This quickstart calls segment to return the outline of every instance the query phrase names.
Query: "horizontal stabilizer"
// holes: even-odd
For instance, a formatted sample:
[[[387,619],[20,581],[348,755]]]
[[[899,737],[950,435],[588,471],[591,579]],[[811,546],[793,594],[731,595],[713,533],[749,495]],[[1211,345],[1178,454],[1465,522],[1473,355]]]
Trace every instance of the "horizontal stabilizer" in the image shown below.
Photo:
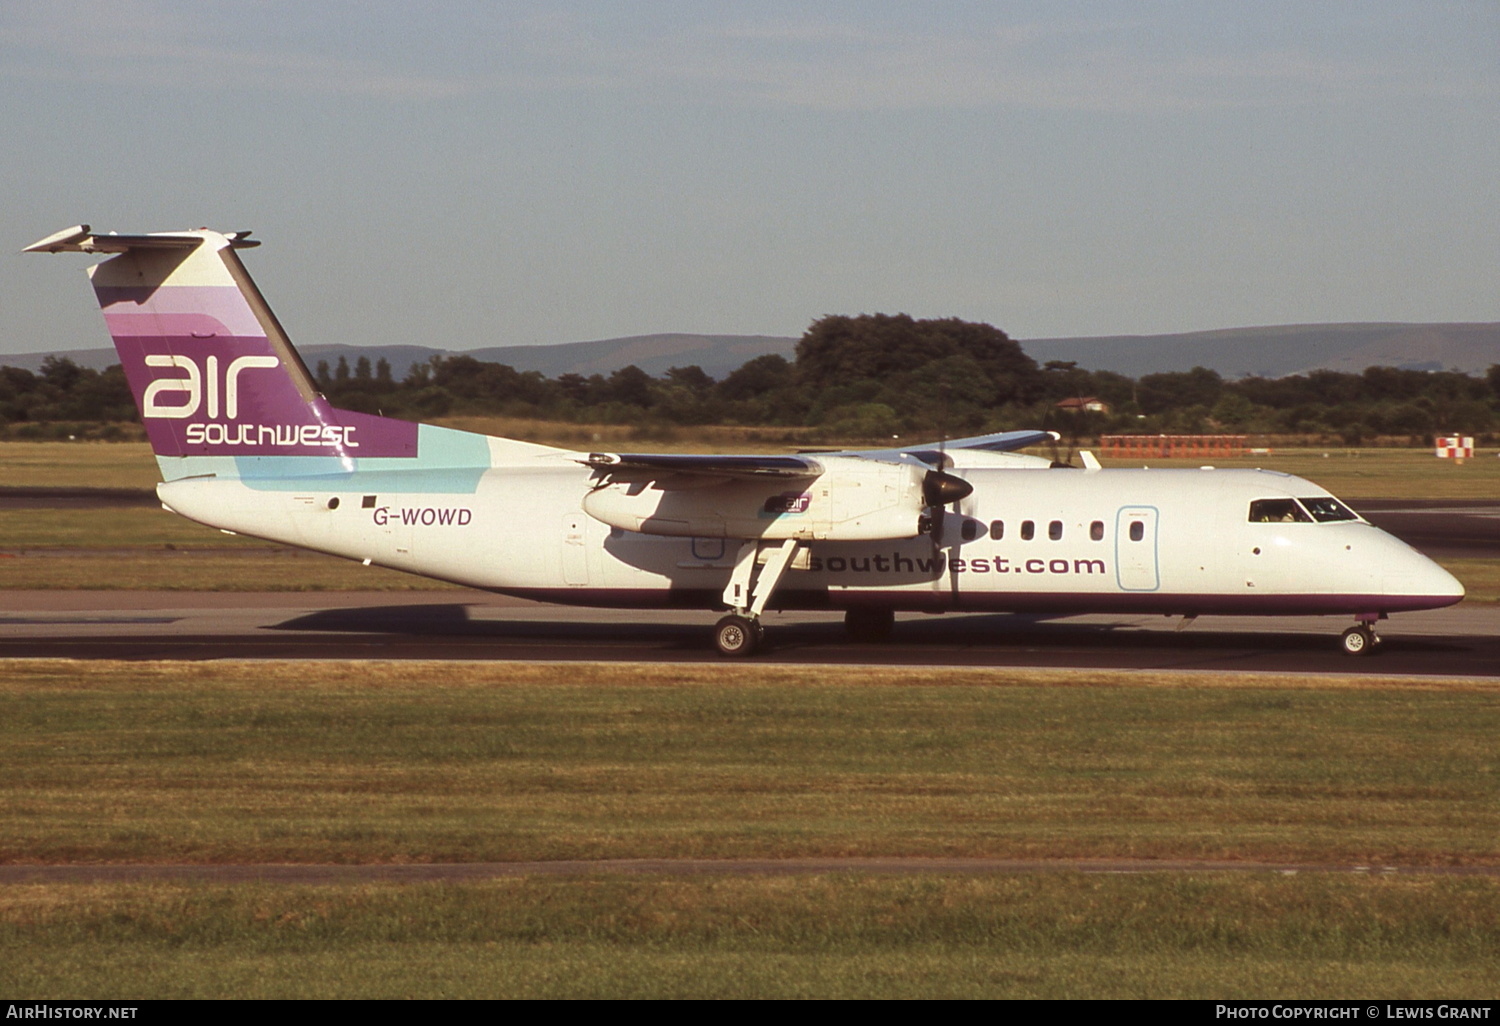
[[[76,252],[106,254],[115,254],[144,249],[191,249],[202,243],[205,236],[194,233],[157,233],[140,235],[94,234],[89,225],[80,224],[56,233],[24,248],[22,252]],[[259,240],[248,240],[249,230],[224,235],[232,248],[249,248],[259,245]]]

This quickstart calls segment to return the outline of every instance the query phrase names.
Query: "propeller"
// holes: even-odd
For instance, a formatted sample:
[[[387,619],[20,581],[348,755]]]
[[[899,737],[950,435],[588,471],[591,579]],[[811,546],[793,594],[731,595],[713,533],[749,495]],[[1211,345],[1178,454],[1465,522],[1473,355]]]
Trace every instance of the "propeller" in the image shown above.
[[[945,382],[940,391],[944,400],[940,408],[945,416],[938,426],[939,440],[937,468],[926,472],[922,481],[923,512],[919,520],[919,531],[930,535],[935,549],[941,546],[946,509],[949,504],[958,502],[973,492],[973,486],[962,478],[946,472],[951,463],[946,454],[946,401],[949,389]]]
[[[940,508],[959,501],[973,493],[973,486],[967,481],[942,469],[928,471],[923,477],[922,488],[923,501],[926,506]],[[947,465],[945,456],[943,466]]]

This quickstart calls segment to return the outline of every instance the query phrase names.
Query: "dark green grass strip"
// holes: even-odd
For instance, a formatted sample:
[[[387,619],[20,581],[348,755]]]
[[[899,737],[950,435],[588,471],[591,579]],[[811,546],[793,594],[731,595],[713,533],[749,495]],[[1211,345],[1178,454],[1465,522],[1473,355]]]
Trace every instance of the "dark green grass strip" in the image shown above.
[[[0,891],[0,989],[9,997],[574,997],[1181,997],[1496,998],[1500,987],[1500,884],[1490,880],[1188,875],[898,878],[524,879],[457,885],[318,887],[135,885],[35,885]]]

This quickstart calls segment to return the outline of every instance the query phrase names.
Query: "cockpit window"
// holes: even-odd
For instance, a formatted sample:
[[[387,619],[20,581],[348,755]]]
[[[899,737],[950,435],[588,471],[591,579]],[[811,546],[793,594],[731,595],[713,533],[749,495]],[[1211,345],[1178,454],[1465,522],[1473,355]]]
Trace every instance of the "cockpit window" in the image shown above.
[[[1333,497],[1323,497],[1303,498],[1299,500],[1316,521],[1321,523],[1343,521],[1349,521],[1358,519],[1357,515]]]
[[[1248,521],[1255,523],[1279,523],[1312,522],[1312,517],[1293,499],[1282,498],[1255,500],[1250,503]]]

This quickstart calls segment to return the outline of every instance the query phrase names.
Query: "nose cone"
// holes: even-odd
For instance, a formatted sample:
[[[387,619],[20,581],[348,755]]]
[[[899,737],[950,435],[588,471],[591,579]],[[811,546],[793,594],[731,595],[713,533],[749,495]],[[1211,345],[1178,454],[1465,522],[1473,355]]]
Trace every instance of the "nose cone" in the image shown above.
[[[1379,555],[1379,568],[1382,593],[1397,602],[1389,608],[1411,610],[1440,608],[1459,603],[1466,594],[1462,583],[1444,568],[1400,540],[1386,534]]]
[[[1425,597],[1435,600],[1434,608],[1455,604],[1463,599],[1466,593],[1463,584],[1447,570],[1430,560],[1426,560],[1426,565],[1413,575],[1414,581],[1406,582],[1406,586],[1414,597]]]

